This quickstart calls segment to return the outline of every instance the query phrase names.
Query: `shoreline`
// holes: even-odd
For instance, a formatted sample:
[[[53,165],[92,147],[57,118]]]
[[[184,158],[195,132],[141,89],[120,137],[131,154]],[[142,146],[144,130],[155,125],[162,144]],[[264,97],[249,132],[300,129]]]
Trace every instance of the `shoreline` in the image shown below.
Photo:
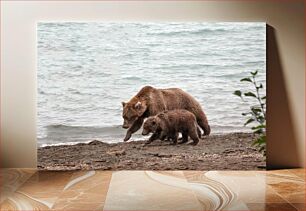
[[[90,169],[113,170],[264,170],[266,164],[265,159],[251,144],[255,136],[251,133],[228,133],[226,134],[216,134],[204,137],[200,140],[199,144],[195,146],[184,144],[171,145],[169,142],[157,140],[146,146],[143,146],[146,141],[135,141],[112,143],[107,143],[95,140],[84,143],[80,143],[69,145],[57,145],[38,147],[38,169],[43,170],[86,170]]]
[[[113,141],[114,139],[108,138],[108,140],[106,139],[92,138],[92,140],[80,141],[73,141],[63,142],[48,144],[39,144],[37,148],[38,149],[46,147],[61,146],[71,146],[79,144],[88,144],[93,141],[97,141],[108,144],[112,144],[123,143],[123,137],[126,135],[124,133],[120,139],[118,138]],[[136,134],[140,137],[134,137],[135,135],[134,133],[132,137],[128,142],[146,141],[152,134],[149,135],[144,137],[144,136],[140,134]],[[251,132],[214,132],[213,135],[209,135],[212,136],[219,136],[231,134],[240,133],[245,133],[247,134]],[[111,139],[112,141],[110,141]],[[203,140],[203,137],[202,138]]]
[[[55,146],[74,145],[83,143],[87,144],[95,140],[105,143],[112,144],[119,143],[123,142],[123,138],[125,137],[126,133],[126,129],[122,129],[121,130],[122,126],[120,126],[121,133],[114,134],[110,134],[106,136],[102,133],[103,134],[95,134],[92,137],[92,134],[90,136],[81,138],[74,131],[70,133],[64,135],[59,136],[57,135],[49,137],[48,136],[42,137],[38,137],[37,139],[38,141],[37,148],[41,148],[51,146]],[[227,131],[221,130],[216,132],[216,130],[214,127],[214,131],[212,135],[224,135],[238,133],[250,133],[250,128],[244,128],[244,130],[231,131]],[[135,133],[134,133],[130,141],[143,141],[149,138],[151,134],[147,136],[143,136],[139,131]],[[113,127],[107,127],[110,128],[119,128],[119,126],[115,126]],[[48,143],[50,139],[54,143]],[[61,125],[61,126],[68,127],[68,126]],[[98,138],[95,137],[100,137]]]

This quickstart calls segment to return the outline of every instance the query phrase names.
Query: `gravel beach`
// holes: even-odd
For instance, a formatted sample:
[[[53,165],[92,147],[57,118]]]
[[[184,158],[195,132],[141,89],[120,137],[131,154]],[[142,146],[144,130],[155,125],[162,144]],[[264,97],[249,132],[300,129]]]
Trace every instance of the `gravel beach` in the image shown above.
[[[94,140],[88,143],[81,143],[74,145],[49,146],[38,148],[38,169],[43,170],[86,170],[90,169],[113,170],[264,170],[266,164],[265,157],[254,148],[251,144],[255,136],[250,133],[229,133],[227,134],[206,136],[200,140],[199,144],[195,146],[183,144],[172,145],[170,142],[157,140],[148,145],[144,145],[145,141],[134,141],[109,144]]]

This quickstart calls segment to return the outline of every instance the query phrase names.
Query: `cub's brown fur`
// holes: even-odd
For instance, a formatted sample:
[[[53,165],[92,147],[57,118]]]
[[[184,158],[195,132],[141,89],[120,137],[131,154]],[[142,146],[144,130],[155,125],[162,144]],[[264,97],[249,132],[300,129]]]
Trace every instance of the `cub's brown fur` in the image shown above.
[[[167,137],[173,140],[173,143],[176,144],[177,143],[178,133],[181,132],[182,134],[182,143],[188,142],[188,136],[190,136],[193,141],[194,146],[199,142],[199,138],[197,132],[197,127],[196,118],[194,114],[186,110],[178,109],[174,110],[162,112],[155,116],[149,118],[145,121],[142,134],[146,135],[152,132],[153,134],[147,142],[146,145],[157,139],[162,137]]]
[[[144,86],[128,103],[122,102],[123,108],[123,116],[124,122],[122,127],[128,129],[127,133],[124,139],[125,142],[130,139],[131,135],[137,131],[142,125],[145,118],[156,115],[161,112],[166,110],[183,109],[187,110],[194,114],[196,118],[197,123],[203,130],[205,135],[210,135],[210,127],[207,120],[206,116],[199,103],[190,95],[179,88],[159,89],[149,86]]]

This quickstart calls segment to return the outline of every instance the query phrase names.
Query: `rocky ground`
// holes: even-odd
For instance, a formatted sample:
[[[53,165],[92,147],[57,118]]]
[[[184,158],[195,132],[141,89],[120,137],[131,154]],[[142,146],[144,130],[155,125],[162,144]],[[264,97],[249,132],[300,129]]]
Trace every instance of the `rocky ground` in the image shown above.
[[[195,146],[184,144],[171,145],[169,142],[157,140],[149,145],[144,146],[145,141],[134,141],[123,143],[109,144],[94,140],[88,144],[82,143],[74,145],[50,146],[43,147],[38,149],[38,169],[45,170],[71,170],[90,169],[113,170],[260,170],[265,169],[265,157],[254,148],[251,145],[254,135],[247,133],[232,133],[223,135],[211,135],[200,140],[199,144]]]

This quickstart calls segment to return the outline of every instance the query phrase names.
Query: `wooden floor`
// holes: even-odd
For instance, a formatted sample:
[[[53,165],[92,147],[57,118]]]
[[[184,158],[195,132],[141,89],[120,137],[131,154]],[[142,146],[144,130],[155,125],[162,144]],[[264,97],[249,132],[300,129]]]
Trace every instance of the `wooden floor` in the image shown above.
[[[31,169],[1,169],[1,210],[119,210],[278,210],[305,210],[305,169],[301,169],[266,171],[150,171],[64,171],[60,172],[48,171],[39,171]]]

